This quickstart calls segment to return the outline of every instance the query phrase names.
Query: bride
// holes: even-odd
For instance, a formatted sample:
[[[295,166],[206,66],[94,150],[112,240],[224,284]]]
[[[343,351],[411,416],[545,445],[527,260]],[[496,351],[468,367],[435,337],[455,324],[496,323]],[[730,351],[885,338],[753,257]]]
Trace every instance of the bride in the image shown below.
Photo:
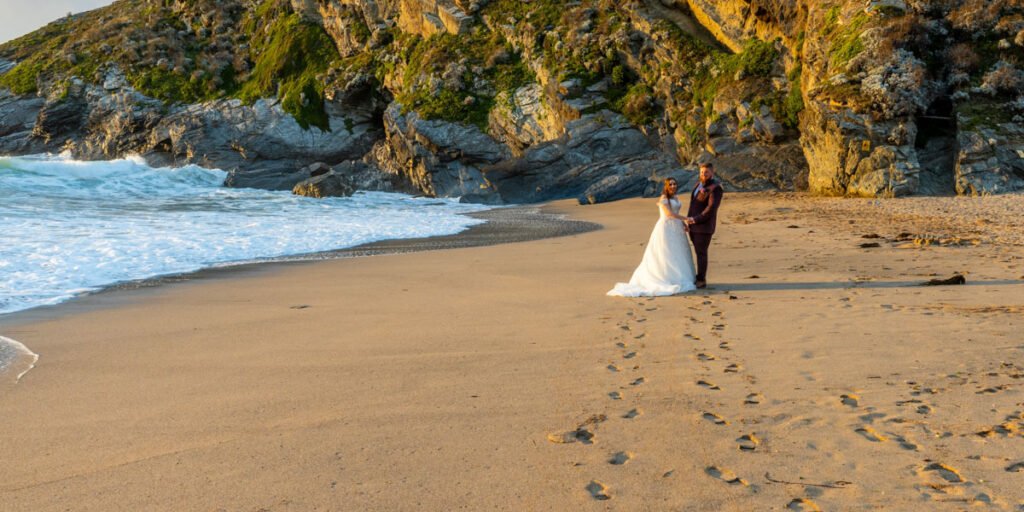
[[[689,243],[684,222],[686,218],[679,215],[681,204],[676,197],[677,181],[673,178],[666,178],[663,192],[658,204],[661,215],[652,232],[640,265],[636,269],[628,283],[618,283],[606,295],[630,297],[671,295],[695,290],[695,271]]]

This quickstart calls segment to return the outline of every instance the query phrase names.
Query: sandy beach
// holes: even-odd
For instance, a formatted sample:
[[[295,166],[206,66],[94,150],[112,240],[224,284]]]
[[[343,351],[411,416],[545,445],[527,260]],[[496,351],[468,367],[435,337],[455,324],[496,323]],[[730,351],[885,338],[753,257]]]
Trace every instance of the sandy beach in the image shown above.
[[[646,300],[605,297],[615,281],[628,281],[658,214],[652,198],[582,207],[566,201],[544,206],[545,211],[603,225],[600,230],[543,240],[281,265],[263,265],[155,286],[100,293],[56,307],[0,317],[0,334],[27,345],[40,359],[18,382],[0,381],[0,510],[209,510],[242,511],[482,510],[1024,510],[1024,236],[1022,195],[871,200],[816,198],[790,194],[728,194],[711,251],[710,288],[699,293]],[[967,285],[920,287],[920,283],[963,274]]]

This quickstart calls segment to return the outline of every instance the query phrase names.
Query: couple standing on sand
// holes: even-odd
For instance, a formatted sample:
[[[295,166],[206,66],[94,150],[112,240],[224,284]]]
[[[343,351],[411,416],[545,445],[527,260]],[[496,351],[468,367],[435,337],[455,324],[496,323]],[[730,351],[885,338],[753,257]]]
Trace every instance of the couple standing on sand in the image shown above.
[[[631,297],[672,295],[705,288],[709,246],[716,227],[717,213],[723,197],[722,187],[714,178],[714,167],[710,162],[700,165],[700,179],[690,194],[688,216],[680,216],[681,202],[676,198],[677,182],[674,178],[667,178],[664,183],[664,190],[658,202],[660,216],[651,235],[641,262],[634,272],[629,283],[617,283],[607,295]],[[686,234],[687,232],[697,257],[696,276],[694,272],[694,264]]]

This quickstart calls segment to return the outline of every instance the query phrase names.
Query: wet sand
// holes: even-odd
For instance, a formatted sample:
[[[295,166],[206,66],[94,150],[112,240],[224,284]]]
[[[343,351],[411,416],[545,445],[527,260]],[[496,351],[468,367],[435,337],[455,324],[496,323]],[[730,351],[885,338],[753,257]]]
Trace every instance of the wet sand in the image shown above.
[[[110,291],[61,306],[0,318],[0,335],[19,340],[41,357],[19,383],[0,386],[0,510],[563,510],[568,508],[639,510],[959,510],[976,505],[1007,511],[1024,507],[1024,394],[1024,314],[1024,253],[1014,212],[1024,211],[1024,196],[869,201],[810,198],[784,194],[729,194],[712,249],[711,290],[648,300],[604,297],[615,282],[628,279],[658,214],[650,198],[586,207],[559,201],[545,210],[604,225],[604,229],[544,240],[286,265],[265,265],[152,287]],[[964,274],[967,285],[924,287],[920,282]]]

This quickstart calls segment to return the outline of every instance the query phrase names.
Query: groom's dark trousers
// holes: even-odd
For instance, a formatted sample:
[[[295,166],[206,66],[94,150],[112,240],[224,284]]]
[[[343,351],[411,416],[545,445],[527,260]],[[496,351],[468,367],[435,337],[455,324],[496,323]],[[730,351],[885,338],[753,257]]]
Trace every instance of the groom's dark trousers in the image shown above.
[[[693,245],[697,260],[697,272],[695,278],[697,282],[706,282],[706,276],[708,264],[708,251],[713,235],[705,233],[696,233],[690,232],[690,238]]]
[[[706,277],[708,265],[708,251],[717,223],[717,212],[722,200],[723,191],[721,186],[716,180],[712,179],[705,183],[698,183],[691,192],[688,212],[688,216],[694,219],[694,224],[689,225],[690,237],[697,259],[697,273],[695,277],[697,282],[706,282]]]

